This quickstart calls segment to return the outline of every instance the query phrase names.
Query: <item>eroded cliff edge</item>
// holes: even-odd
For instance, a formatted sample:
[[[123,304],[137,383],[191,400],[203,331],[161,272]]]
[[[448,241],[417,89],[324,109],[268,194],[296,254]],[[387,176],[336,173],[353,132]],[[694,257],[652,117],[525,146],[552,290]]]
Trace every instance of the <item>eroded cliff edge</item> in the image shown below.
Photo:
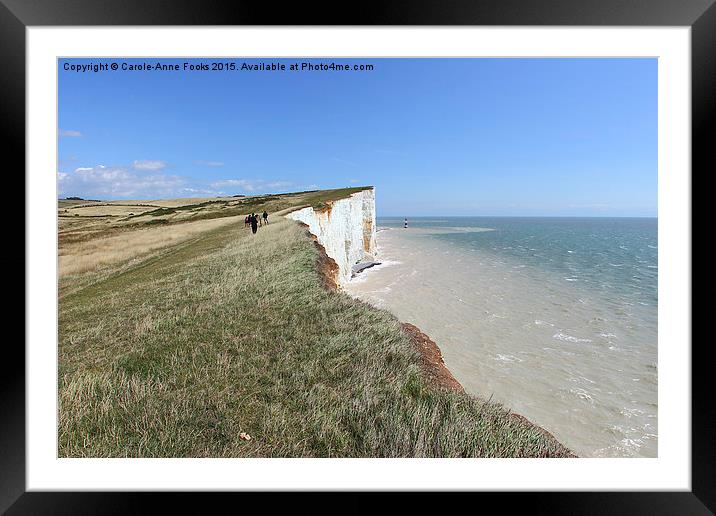
[[[321,246],[325,248],[326,254],[336,262],[338,269],[336,281],[340,286],[351,279],[353,266],[359,263],[373,261],[376,255],[376,229],[375,192],[372,187],[355,193],[344,199],[326,202],[318,207],[307,207],[288,213],[287,217],[306,224]]]

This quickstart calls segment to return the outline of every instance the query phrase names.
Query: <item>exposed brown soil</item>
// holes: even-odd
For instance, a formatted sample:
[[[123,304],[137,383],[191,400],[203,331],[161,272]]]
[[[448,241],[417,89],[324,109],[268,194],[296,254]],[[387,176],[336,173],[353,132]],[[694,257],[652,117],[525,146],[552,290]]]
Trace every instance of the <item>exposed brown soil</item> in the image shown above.
[[[333,202],[335,202],[330,200],[323,203],[322,202],[322,206],[318,207],[314,207],[314,212],[317,214],[326,214],[326,216],[330,219],[333,207]]]
[[[401,323],[402,328],[409,336],[413,344],[419,352],[421,356],[421,364],[425,373],[434,385],[458,392],[465,392],[463,387],[453,376],[444,364],[443,358],[440,350],[436,343],[433,341],[415,325],[408,323]]]
[[[336,262],[326,254],[325,249],[317,240],[314,240],[314,244],[319,252],[319,258],[317,262],[317,268],[319,275],[324,287],[329,290],[335,291],[338,290],[338,282],[337,280],[339,272],[339,268]]]
[[[318,252],[318,258],[316,264],[317,271],[323,287],[331,291],[338,291],[338,281],[339,267],[337,263],[330,257],[327,254],[324,247],[317,241],[317,237],[308,230],[309,226],[303,222],[297,221],[300,225],[306,228],[306,232],[313,242]]]

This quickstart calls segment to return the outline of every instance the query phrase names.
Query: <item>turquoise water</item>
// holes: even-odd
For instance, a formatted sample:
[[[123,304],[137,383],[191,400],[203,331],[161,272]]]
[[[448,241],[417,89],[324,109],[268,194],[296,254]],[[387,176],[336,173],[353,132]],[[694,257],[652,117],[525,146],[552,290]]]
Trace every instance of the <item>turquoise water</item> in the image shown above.
[[[416,324],[435,340],[442,349],[446,364],[468,392],[498,401],[544,427],[583,457],[657,457],[657,382],[658,372],[657,355],[658,255],[657,218],[556,218],[444,217],[409,218],[406,230],[402,218],[378,218],[378,259],[384,264],[365,271],[346,286],[348,293],[393,312],[399,319]]]
[[[507,256],[526,264],[544,268],[563,275],[566,281],[575,281],[606,296],[618,296],[633,303],[656,308],[658,299],[657,284],[658,273],[657,218],[524,218],[502,217],[424,217],[408,219],[409,229],[416,228],[434,229],[438,228],[455,229],[454,233],[434,234],[430,236],[451,245]],[[395,218],[378,218],[378,226],[402,228],[404,220]],[[460,229],[485,228],[493,231],[477,232],[459,231]]]

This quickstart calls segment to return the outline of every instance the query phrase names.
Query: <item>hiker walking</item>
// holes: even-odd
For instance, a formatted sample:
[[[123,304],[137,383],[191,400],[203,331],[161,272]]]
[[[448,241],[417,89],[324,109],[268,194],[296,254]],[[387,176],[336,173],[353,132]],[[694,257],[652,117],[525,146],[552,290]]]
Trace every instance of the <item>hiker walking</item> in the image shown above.
[[[266,210],[263,213],[263,219],[266,225],[267,224],[268,226],[268,214]]]
[[[252,214],[250,220],[252,232],[254,235],[257,231],[258,223],[258,218],[256,214]]]
[[[250,226],[250,215],[247,215],[245,218],[245,223],[244,228],[246,228]]]

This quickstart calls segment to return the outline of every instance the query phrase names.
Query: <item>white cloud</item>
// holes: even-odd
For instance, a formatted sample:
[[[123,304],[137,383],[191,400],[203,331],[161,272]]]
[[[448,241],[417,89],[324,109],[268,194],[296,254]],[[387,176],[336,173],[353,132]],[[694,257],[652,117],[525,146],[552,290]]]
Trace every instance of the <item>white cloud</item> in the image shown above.
[[[227,188],[225,187],[240,189],[249,192],[254,192],[258,193],[267,191],[284,189],[292,185],[293,183],[286,181],[273,181],[246,179],[227,179],[225,180],[216,181],[210,185],[214,188]]]
[[[140,170],[160,170],[166,167],[166,162],[159,160],[135,160],[133,163],[133,168]]]
[[[186,182],[182,177],[160,173],[148,173],[134,170],[123,167],[106,167],[102,165],[92,167],[80,167],[70,173],[58,172],[58,184],[60,196],[79,196],[87,198],[111,199],[122,198],[167,198],[180,196],[184,190]]]
[[[58,133],[60,137],[80,137],[83,135],[79,132],[81,131],[59,129]]]

